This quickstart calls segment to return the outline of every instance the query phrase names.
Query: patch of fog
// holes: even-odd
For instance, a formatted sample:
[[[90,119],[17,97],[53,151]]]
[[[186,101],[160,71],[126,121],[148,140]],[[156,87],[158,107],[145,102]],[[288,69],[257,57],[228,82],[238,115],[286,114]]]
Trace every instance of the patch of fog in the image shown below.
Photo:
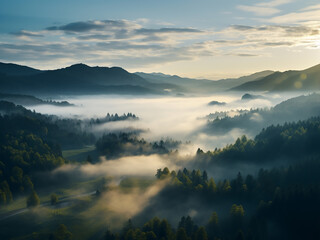
[[[129,191],[123,191],[118,188],[112,188],[102,195],[97,203],[90,209],[86,213],[86,218],[93,219],[99,216],[108,227],[113,229],[117,229],[122,228],[124,223],[142,211],[150,204],[150,200],[158,194],[166,185],[168,181],[162,180],[163,181],[158,181],[146,189],[142,190],[143,189],[134,188]]]
[[[224,147],[228,144],[233,143],[237,138],[242,136],[245,135],[250,138],[252,138],[255,136],[252,136],[243,130],[243,129],[235,128],[223,135],[208,135],[204,133],[200,133],[196,135],[192,140],[198,144],[193,144],[193,150],[196,149],[200,148],[205,151],[212,150],[216,148],[220,148]]]
[[[258,113],[253,113],[251,117],[250,116],[250,120],[258,122],[264,121],[263,120],[262,116]]]
[[[154,176],[156,172],[156,169],[167,167],[171,169],[177,169],[178,167],[171,158],[166,155],[156,155],[143,156],[136,156],[124,157],[114,160],[106,160],[103,156],[100,163],[95,164],[73,165],[71,164],[65,165],[53,171],[53,174],[69,173],[73,175],[80,175],[88,177],[97,176],[104,176],[106,175],[115,177],[132,176]]]

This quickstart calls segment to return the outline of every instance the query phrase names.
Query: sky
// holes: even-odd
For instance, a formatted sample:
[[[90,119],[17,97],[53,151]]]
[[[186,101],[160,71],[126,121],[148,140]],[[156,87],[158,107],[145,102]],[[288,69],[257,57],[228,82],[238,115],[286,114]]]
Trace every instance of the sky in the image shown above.
[[[0,61],[21,64],[41,69],[52,69],[65,67],[77,63],[84,63],[91,66],[119,66],[131,72],[158,72],[185,77],[215,79],[241,76],[264,70],[272,70],[279,71],[304,69],[320,63],[320,0],[167,0],[158,1],[152,0],[57,0],[53,1],[33,0],[0,0]]]

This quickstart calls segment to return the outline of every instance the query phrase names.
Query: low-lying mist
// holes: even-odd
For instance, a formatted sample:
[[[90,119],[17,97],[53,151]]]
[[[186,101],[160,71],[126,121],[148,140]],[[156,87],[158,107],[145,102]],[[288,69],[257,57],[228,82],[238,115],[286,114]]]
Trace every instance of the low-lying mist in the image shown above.
[[[116,178],[120,178],[126,176],[145,176],[154,177],[156,170],[160,168],[169,167],[176,170],[177,166],[175,162],[170,158],[165,155],[155,155],[143,156],[136,156],[124,157],[112,160],[106,160],[105,157],[101,157],[101,162],[96,164],[72,164],[64,165],[58,169],[54,170],[52,174],[70,174],[76,176],[90,177],[95,176],[112,176]]]
[[[136,130],[144,130],[141,136],[149,141],[155,141],[169,137],[176,140],[187,141],[191,141],[194,146],[189,150],[193,151],[199,147],[205,150],[207,150],[217,147],[222,147],[229,143],[231,143],[238,137],[246,133],[238,129],[234,129],[227,134],[217,137],[198,131],[207,121],[204,117],[211,113],[225,111],[238,110],[242,109],[269,108],[282,101],[294,96],[299,95],[298,93],[282,94],[265,94],[263,99],[241,100],[242,93],[229,93],[218,94],[208,97],[160,97],[156,96],[142,97],[138,97],[111,95],[88,96],[68,98],[65,99],[77,106],[73,107],[64,107],[64,108],[46,105],[30,107],[31,109],[44,114],[54,114],[66,118],[81,118],[79,119],[104,117],[107,113],[114,114],[133,113],[139,117],[139,121],[125,121],[109,122],[98,126],[91,130],[96,134],[100,134],[103,132]],[[207,104],[212,101],[226,102],[226,105],[217,105],[211,106]]]

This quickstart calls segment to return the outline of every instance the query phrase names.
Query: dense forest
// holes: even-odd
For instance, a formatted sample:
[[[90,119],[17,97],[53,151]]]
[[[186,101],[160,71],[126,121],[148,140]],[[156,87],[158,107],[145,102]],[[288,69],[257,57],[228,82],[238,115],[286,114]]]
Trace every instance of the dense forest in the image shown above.
[[[122,156],[131,156],[145,154],[143,155],[158,154],[165,154],[169,153],[173,149],[177,149],[181,143],[180,141],[175,141],[171,139],[160,140],[159,142],[148,142],[142,138],[139,138],[136,134],[132,133],[118,133],[120,134],[112,133],[108,133],[110,134],[105,134],[97,141],[96,146],[97,150],[108,158],[112,158]]]
[[[156,174],[157,179],[162,180],[169,179],[170,183],[159,195],[153,205],[148,207],[144,215],[152,209],[164,210],[166,208],[175,209],[192,197],[196,196],[200,205],[208,210],[215,206],[219,206],[206,221],[203,217],[200,221],[206,224],[202,226],[197,226],[190,216],[182,217],[176,228],[171,227],[166,219],[161,220],[156,217],[140,226],[135,226],[130,219],[120,232],[107,231],[104,239],[108,240],[113,239],[185,239],[200,240],[211,239],[251,239],[316,239],[320,237],[319,224],[319,211],[320,191],[319,187],[320,179],[318,174],[320,167],[318,158],[307,162],[285,168],[267,170],[261,169],[256,177],[249,175],[243,178],[240,172],[234,179],[220,181],[216,184],[213,178],[209,178],[205,171],[183,169],[177,172],[171,171],[167,168],[159,169]],[[222,211],[218,208],[224,208],[228,209],[220,218],[217,212]],[[138,215],[137,220],[141,222]]]
[[[212,113],[207,116],[207,123],[201,131],[214,135],[222,135],[227,133],[234,128],[245,130],[246,134],[255,135],[267,126],[272,125],[284,124],[286,122],[292,122],[307,119],[314,116],[319,116],[320,112],[319,102],[320,100],[320,95],[316,93],[308,95],[296,97],[282,102],[269,109],[262,109],[240,110],[228,112],[220,112]]]
[[[197,152],[197,157],[199,161],[208,162],[208,163],[213,162],[233,163],[246,162],[260,163],[281,160],[287,160],[291,161],[309,156],[319,155],[319,148],[317,143],[320,141],[320,117],[315,117],[304,121],[300,121],[296,123],[286,123],[282,125],[270,126],[264,129],[253,139],[249,139],[245,136],[238,138],[234,144],[230,144],[223,148],[212,151],[209,151],[205,153],[199,148]]]

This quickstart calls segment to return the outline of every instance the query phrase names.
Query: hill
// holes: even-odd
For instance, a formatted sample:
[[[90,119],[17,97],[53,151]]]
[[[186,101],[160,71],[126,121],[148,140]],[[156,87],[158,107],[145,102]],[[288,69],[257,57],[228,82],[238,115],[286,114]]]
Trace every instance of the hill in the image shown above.
[[[19,76],[34,75],[39,73],[42,71],[30,67],[24,66],[19,65],[11,63],[1,63],[0,61],[0,75],[13,76]]]
[[[306,120],[307,118],[320,116],[320,109],[319,105],[320,97],[318,93],[305,96],[301,96],[290,99],[283,102],[270,109],[255,109],[248,111],[239,112],[236,116],[230,117],[226,114],[219,114],[223,117],[218,117],[218,114],[212,114],[208,116],[208,122],[202,130],[208,134],[223,135],[236,128],[244,130],[248,134],[255,135],[265,127],[271,125],[283,124],[286,122]]]
[[[138,75],[132,74],[119,67],[90,67],[84,64],[77,64],[64,68],[55,70],[43,71],[36,70],[32,71],[28,68],[29,74],[26,74],[26,67],[17,65],[13,65],[15,74],[9,74],[9,70],[3,70],[0,76],[0,87],[2,91],[8,93],[31,94],[38,94],[42,95],[51,94],[107,94],[111,93],[126,94],[160,94],[164,93],[162,86],[150,83]],[[33,75],[29,73],[33,71]]]
[[[41,105],[51,105],[64,107],[67,106],[73,106],[75,105],[68,103],[70,102],[64,101],[61,102],[49,100],[46,101],[38,98],[34,96],[29,95],[13,94],[8,94],[0,93],[0,99],[1,101],[5,101],[12,102],[12,103],[24,106]]]
[[[205,94],[220,91],[224,91],[244,83],[260,79],[269,75],[274,72],[268,70],[237,78],[231,78],[218,80],[214,81],[215,80],[199,79],[185,78],[175,75],[167,75],[160,73],[148,73],[136,72],[136,74],[142,77],[150,82],[157,84],[164,83],[169,84],[173,84],[180,87],[181,91],[201,93]]]
[[[268,91],[272,92],[291,91],[297,91],[320,90],[320,64],[301,71],[294,71],[276,72],[261,79],[245,83],[240,85],[236,87],[231,88],[230,90],[241,91]]]
[[[262,129],[258,135],[253,140],[249,139],[245,136],[238,138],[234,144],[227,145],[226,147],[205,153],[200,149],[198,149],[197,154],[200,159],[205,159],[204,163],[222,162],[226,163],[231,162],[235,163],[246,162],[251,162],[256,164],[260,164],[264,161],[275,161],[280,159],[293,161],[313,156],[319,157],[320,152],[317,144],[320,139],[320,117],[313,117],[303,121],[287,123],[280,125],[272,125],[266,128]]]

